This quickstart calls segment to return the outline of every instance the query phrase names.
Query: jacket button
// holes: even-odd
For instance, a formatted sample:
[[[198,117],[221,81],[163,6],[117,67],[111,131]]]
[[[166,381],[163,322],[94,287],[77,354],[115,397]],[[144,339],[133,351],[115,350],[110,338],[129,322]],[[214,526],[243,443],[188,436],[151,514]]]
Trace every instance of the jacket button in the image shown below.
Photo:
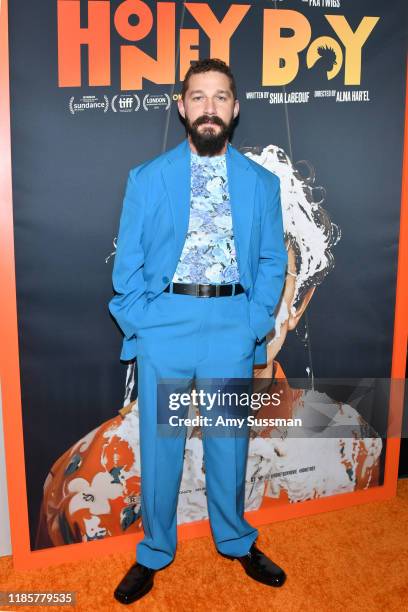
[[[163,283],[169,283],[169,278],[166,276],[165,275],[162,279]]]

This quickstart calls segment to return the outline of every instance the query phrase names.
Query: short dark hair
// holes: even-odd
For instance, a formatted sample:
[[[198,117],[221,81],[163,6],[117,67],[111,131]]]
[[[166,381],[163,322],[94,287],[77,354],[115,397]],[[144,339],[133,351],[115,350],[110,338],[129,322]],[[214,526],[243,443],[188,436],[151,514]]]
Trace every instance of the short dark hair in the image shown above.
[[[212,71],[220,72],[224,74],[229,78],[231,90],[233,94],[234,100],[237,99],[237,91],[234,77],[230,68],[224,61],[216,58],[207,58],[192,62],[185,75],[182,85],[181,96],[183,100],[187,91],[190,77],[195,74]]]

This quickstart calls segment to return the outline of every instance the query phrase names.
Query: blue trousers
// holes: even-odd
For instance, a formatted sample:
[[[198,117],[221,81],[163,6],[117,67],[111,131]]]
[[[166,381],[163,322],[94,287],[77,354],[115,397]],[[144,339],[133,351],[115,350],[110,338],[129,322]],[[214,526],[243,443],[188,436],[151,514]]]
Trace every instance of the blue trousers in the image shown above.
[[[197,392],[201,389],[208,390],[208,379],[252,378],[256,337],[249,325],[249,303],[245,293],[224,297],[203,298],[163,292],[150,303],[138,336],[138,397],[140,428],[142,518],[145,537],[137,546],[136,553],[138,562],[153,569],[163,568],[174,559],[177,541],[177,503],[183,467],[186,427],[177,427],[171,436],[158,434],[158,383],[164,379],[178,380],[178,390],[189,393],[194,381]],[[212,533],[217,549],[226,555],[241,556],[246,554],[259,534],[244,518],[245,479],[249,434],[245,428],[231,435],[203,434],[203,445],[208,511]]]

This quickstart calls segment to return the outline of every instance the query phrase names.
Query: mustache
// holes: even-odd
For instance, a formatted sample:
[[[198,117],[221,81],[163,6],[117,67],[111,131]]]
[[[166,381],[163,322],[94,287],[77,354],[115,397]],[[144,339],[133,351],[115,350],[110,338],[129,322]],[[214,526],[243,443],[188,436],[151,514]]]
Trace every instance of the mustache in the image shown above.
[[[196,128],[203,124],[208,123],[212,123],[220,126],[224,128],[227,127],[225,123],[222,119],[217,116],[202,115],[195,120],[192,125],[195,129]]]

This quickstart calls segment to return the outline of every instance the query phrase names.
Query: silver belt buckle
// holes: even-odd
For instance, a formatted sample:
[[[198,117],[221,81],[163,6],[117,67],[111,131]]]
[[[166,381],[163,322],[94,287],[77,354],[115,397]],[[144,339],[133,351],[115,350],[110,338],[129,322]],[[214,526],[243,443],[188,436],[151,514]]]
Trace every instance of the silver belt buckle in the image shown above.
[[[209,285],[199,285],[205,287],[205,290],[202,290],[206,292],[206,293],[201,294],[200,297],[207,298],[213,297],[210,294],[210,292]]]

